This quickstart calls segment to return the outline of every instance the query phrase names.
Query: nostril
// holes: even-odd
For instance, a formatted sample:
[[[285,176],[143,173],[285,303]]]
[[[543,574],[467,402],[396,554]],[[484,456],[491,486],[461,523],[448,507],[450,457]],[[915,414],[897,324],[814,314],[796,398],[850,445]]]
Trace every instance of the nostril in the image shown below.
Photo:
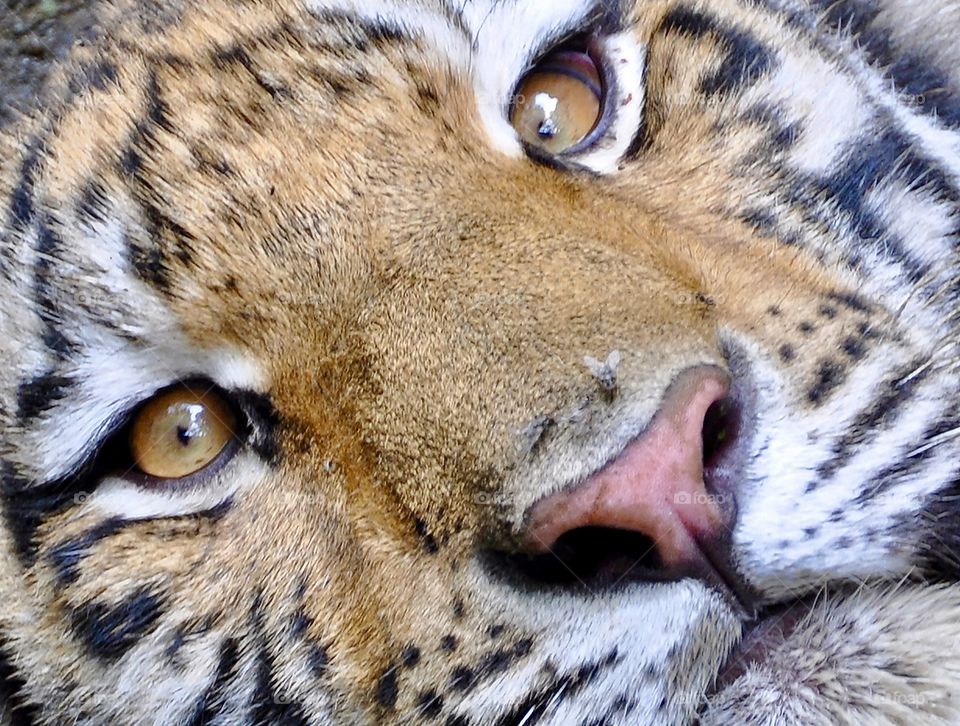
[[[740,470],[741,463],[737,456],[739,440],[743,423],[743,412],[735,396],[728,396],[713,403],[705,414],[702,432],[702,455],[704,487],[709,494],[720,497],[730,494],[735,483],[733,479]]]
[[[728,397],[713,403],[708,409],[704,418],[702,434],[702,456],[705,473],[710,469],[722,463],[726,454],[732,449],[738,437],[741,423],[741,412],[734,398]]]
[[[601,527],[587,526],[564,533],[547,552],[535,555],[512,555],[508,558],[511,566],[529,582],[555,587],[559,586],[586,587],[593,591],[613,587],[621,582],[648,581],[667,577],[665,568],[652,539],[638,532]]]
[[[723,449],[728,443],[729,435],[727,399],[712,403],[705,416],[702,434],[702,456],[704,467],[708,467],[712,461]]]

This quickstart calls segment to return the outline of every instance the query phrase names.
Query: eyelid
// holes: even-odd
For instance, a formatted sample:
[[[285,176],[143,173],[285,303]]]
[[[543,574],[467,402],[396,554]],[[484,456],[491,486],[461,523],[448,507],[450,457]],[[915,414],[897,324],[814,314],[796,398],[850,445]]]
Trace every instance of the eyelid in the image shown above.
[[[216,512],[228,508],[238,493],[262,480],[268,467],[258,456],[240,447],[231,463],[242,462],[232,476],[213,476],[201,485],[169,490],[143,487],[120,477],[105,477],[89,496],[89,503],[105,517],[116,517],[125,521],[182,517],[196,514]]]
[[[605,57],[603,45],[598,36],[591,36],[587,44],[587,53],[593,60],[600,74],[602,90],[600,114],[597,122],[592,130],[577,144],[563,152],[563,156],[577,156],[590,148],[608,132],[616,111],[616,103],[619,96],[618,91],[618,81],[615,70],[610,67],[609,59]]]
[[[234,436],[224,446],[211,461],[193,473],[174,479],[162,479],[145,473],[135,468],[125,472],[121,478],[142,488],[149,491],[161,491],[166,494],[177,493],[192,489],[201,486],[219,473],[234,458],[241,448],[243,441],[239,436]]]

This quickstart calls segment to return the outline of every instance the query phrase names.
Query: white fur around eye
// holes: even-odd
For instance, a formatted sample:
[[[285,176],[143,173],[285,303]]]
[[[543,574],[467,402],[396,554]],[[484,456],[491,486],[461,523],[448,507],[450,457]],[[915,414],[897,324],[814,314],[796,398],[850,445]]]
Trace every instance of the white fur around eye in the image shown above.
[[[615,86],[607,91],[616,94],[611,105],[613,117],[605,134],[589,148],[575,158],[576,162],[600,174],[610,174],[617,171],[620,160],[628,151],[642,124],[645,97],[644,82],[644,68],[646,56],[646,46],[640,44],[629,31],[604,38],[601,43],[604,66],[612,72],[615,78]]]
[[[178,490],[175,484],[168,489],[161,488],[149,489],[117,476],[108,478],[99,483],[95,491],[78,494],[78,503],[94,509],[104,517],[114,517],[126,520],[136,520],[186,516],[211,510],[222,504],[241,490],[255,486],[269,474],[269,468],[256,454],[246,451],[241,451],[207,482]]]

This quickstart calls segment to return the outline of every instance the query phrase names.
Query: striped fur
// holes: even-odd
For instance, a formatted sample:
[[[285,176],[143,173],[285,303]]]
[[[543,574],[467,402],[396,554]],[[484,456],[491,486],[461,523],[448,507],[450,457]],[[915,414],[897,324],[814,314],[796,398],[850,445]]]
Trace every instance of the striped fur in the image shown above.
[[[931,723],[960,718],[955,682],[960,650],[945,634],[958,619],[960,397],[956,387],[957,247],[960,240],[960,15],[948,0],[780,0],[508,1],[272,0],[147,3],[114,0],[104,8],[102,40],[79,48],[58,74],[43,111],[0,133],[0,601],[0,696],[10,723],[321,724],[381,723],[516,724],[832,723]],[[771,605],[804,597],[810,614],[781,649],[726,690],[712,688],[744,625],[721,597],[697,581],[628,583],[598,592],[525,583],[505,565],[532,504],[592,474],[645,428],[677,373],[703,363],[728,369],[749,400],[748,453],[731,540],[739,573]],[[245,421],[237,454],[199,486],[144,488],[112,458],[132,411],[155,392],[180,380],[227,392]],[[551,47],[584,32],[595,33],[615,78],[615,118],[596,144],[573,157],[547,158],[524,149],[507,120],[510,97],[526,68]],[[829,662],[832,687],[811,693],[792,668]],[[617,360],[607,381],[583,361]]]

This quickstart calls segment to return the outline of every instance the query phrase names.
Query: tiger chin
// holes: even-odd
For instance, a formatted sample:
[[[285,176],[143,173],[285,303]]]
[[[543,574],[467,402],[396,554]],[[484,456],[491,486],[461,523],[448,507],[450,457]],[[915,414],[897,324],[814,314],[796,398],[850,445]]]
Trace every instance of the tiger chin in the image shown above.
[[[960,216],[960,15],[954,2],[775,0],[471,0],[193,0],[164,3],[110,0],[102,5],[98,40],[78,45],[45,88],[40,109],[0,131],[0,696],[7,724],[606,724],[934,724],[960,721],[960,566],[960,393],[956,382]]]

